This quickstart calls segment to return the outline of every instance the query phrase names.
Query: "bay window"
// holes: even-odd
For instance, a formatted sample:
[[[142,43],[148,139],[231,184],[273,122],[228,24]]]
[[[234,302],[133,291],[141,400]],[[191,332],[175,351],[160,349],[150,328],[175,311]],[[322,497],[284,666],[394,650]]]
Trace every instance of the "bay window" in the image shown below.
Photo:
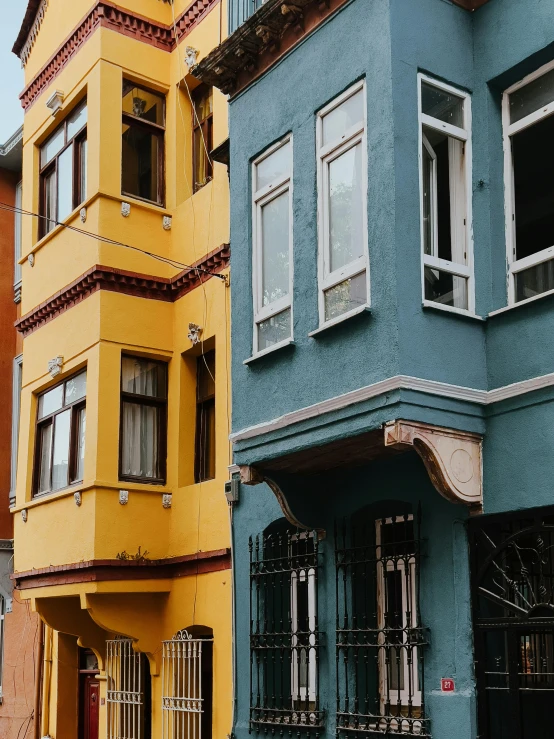
[[[38,397],[34,492],[37,495],[56,491],[83,480],[84,466],[86,415],[86,370],[55,386]]]
[[[39,230],[41,237],[47,234],[60,222],[64,221],[86,198],[87,158],[87,105],[85,101],[76,108],[46,141],[40,149],[40,212],[41,216]]]
[[[513,303],[528,299],[554,289],[554,180],[552,173],[554,162],[554,65],[550,63],[507,90],[503,97],[504,147],[505,153],[506,235],[509,270],[508,276],[509,302]]]
[[[367,211],[366,100],[365,85],[362,80],[321,110],[317,118],[317,146],[319,217],[319,302],[320,324],[324,325],[346,315],[358,312],[369,305],[368,266]]]
[[[125,480],[163,484],[165,480],[166,456],[167,414],[167,365],[163,362],[131,356],[122,356],[121,385],[120,479]]]
[[[423,299],[424,304],[439,305],[458,311],[474,313],[473,263],[471,225],[471,184],[470,99],[468,94],[419,74],[420,162],[421,190],[421,224]]]
[[[213,93],[212,88],[201,85],[192,92],[192,100],[194,109],[193,116],[193,191],[196,192],[211,180],[213,175],[213,167],[209,155],[213,147]]]
[[[253,164],[253,282],[254,304],[254,354],[288,343],[292,337],[292,182],[292,138],[288,137],[274,146]]]

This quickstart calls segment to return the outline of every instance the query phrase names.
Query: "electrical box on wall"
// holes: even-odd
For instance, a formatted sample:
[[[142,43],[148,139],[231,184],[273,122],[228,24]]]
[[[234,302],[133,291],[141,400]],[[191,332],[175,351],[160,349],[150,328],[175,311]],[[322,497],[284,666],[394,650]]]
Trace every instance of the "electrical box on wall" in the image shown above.
[[[240,481],[237,479],[231,479],[225,483],[225,496],[227,500],[230,505],[238,503],[239,499],[239,487]]]

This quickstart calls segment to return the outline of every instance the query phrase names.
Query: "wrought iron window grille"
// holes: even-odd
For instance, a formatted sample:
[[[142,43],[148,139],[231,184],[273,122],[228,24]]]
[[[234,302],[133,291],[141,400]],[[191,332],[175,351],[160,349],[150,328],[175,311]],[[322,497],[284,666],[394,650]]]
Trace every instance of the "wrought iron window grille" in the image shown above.
[[[317,587],[320,556],[317,532],[298,532],[282,529],[273,533],[265,533],[249,539],[250,563],[250,645],[251,649],[250,680],[251,692],[250,731],[294,735],[299,737],[307,732],[315,737],[321,736],[325,716],[319,702],[318,679],[320,640],[317,609]]]
[[[132,640],[120,637],[106,642],[107,709],[108,739],[145,739],[145,728],[150,723],[150,716],[144,715],[151,709],[147,705],[146,693],[145,656],[134,650]]]
[[[478,717],[480,734],[488,739],[550,739],[552,731],[551,723],[547,720],[554,697],[554,508],[482,517],[470,521],[468,526],[471,558],[474,637],[478,696]]]
[[[419,577],[421,554],[421,542],[419,536],[419,521],[415,522],[411,514],[370,521],[366,525],[345,520],[335,526],[336,599],[337,735],[342,738],[404,735],[430,737],[430,725],[425,713],[423,674],[424,650],[428,643],[427,630],[422,626],[419,608]]]

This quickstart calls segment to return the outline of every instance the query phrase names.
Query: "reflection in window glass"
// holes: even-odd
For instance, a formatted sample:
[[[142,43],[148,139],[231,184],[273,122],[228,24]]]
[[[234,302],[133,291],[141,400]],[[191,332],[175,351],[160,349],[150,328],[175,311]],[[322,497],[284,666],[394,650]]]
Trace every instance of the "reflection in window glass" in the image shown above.
[[[40,396],[38,400],[38,414],[39,418],[43,418],[48,415],[60,409],[61,409],[63,401],[63,384],[57,386]]]
[[[72,212],[73,194],[73,145],[69,145],[60,156],[58,160],[58,190],[57,215],[58,221],[63,221]]]
[[[46,176],[44,183],[44,195],[45,201],[44,214],[46,218],[43,222],[44,233],[47,233],[55,227],[56,223],[56,172],[54,170]]]
[[[429,267],[425,267],[425,298],[426,300],[462,309],[467,309],[468,305],[468,301],[467,278],[454,275],[445,271],[440,271]]]
[[[81,142],[79,150],[80,162],[79,173],[80,177],[79,188],[79,198],[81,203],[85,201],[87,197],[87,152],[88,150],[87,139],[85,139]]]
[[[329,187],[330,267],[331,272],[337,270],[362,256],[364,251],[363,234],[362,170],[362,147],[360,143],[329,163]]]
[[[161,398],[165,398],[167,393],[166,384],[166,366],[158,362],[137,357],[125,356],[122,359],[122,388],[123,392],[132,393],[138,395]]]
[[[364,100],[363,91],[360,90],[324,116],[323,119],[323,144],[325,145],[340,138],[351,128],[356,124],[364,122]]]
[[[64,128],[62,126],[53,134],[41,148],[41,167],[44,167],[63,148],[65,139]]]
[[[54,420],[54,441],[52,461],[52,490],[57,490],[67,486],[68,482],[69,456],[71,421],[71,410],[66,410],[56,416]]]
[[[421,104],[423,113],[432,117],[460,128],[464,127],[464,99],[444,90],[426,83],[427,82],[421,82]]]
[[[160,149],[159,135],[137,125],[125,122],[122,128],[122,141],[123,145],[122,156],[122,173],[123,191],[128,194],[153,201],[159,201],[159,180],[158,161]]]
[[[38,492],[44,492],[50,489],[51,454],[52,430],[52,424],[51,422],[41,428],[40,433],[40,450],[39,473]]]
[[[82,408],[77,412],[76,431],[76,459],[74,477],[75,480],[82,480],[84,476],[85,439],[86,423],[86,408]]]
[[[289,142],[279,148],[256,165],[257,174],[256,189],[259,190],[273,182],[289,175],[290,171],[290,163],[291,147]]]
[[[164,97],[156,93],[139,88],[124,80],[123,89],[123,96],[122,105],[123,113],[161,126],[165,126],[164,115]]]
[[[324,295],[325,305],[325,320],[329,321],[361,306],[367,304],[367,292],[366,277],[365,272],[352,277],[325,291]]]
[[[70,379],[66,382],[65,399],[65,404],[67,405],[81,398],[85,397],[86,393],[86,379],[87,377],[86,372],[83,372]]]
[[[87,108],[86,104],[84,104],[71,114],[68,119],[68,139],[72,138],[76,134],[80,131],[87,122]]]
[[[545,106],[554,101],[554,68],[548,72],[531,82],[511,93],[509,97],[510,117],[510,122],[514,123],[522,119]]]
[[[287,294],[289,289],[289,194],[287,190],[286,192],[264,205],[261,210],[262,228],[262,293],[264,306],[272,303]]]
[[[258,324],[258,350],[261,351],[270,347],[287,339],[291,336],[291,313],[290,308]]]
[[[543,262],[515,274],[516,301],[524,300],[554,289],[554,260]]]

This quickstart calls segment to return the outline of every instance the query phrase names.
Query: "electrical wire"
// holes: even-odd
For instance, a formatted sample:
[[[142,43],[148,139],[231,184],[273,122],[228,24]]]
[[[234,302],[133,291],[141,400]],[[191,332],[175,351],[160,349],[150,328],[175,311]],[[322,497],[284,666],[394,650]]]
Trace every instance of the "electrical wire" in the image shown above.
[[[184,264],[176,260],[161,256],[132,245],[89,232],[71,225],[56,221],[40,214],[18,208],[2,202],[0,202],[0,209],[19,214],[47,220],[57,226],[61,226],[66,229],[104,243],[129,249],[144,254],[178,269],[187,269],[194,270],[198,273],[208,274],[226,282],[227,276],[194,265]]]

